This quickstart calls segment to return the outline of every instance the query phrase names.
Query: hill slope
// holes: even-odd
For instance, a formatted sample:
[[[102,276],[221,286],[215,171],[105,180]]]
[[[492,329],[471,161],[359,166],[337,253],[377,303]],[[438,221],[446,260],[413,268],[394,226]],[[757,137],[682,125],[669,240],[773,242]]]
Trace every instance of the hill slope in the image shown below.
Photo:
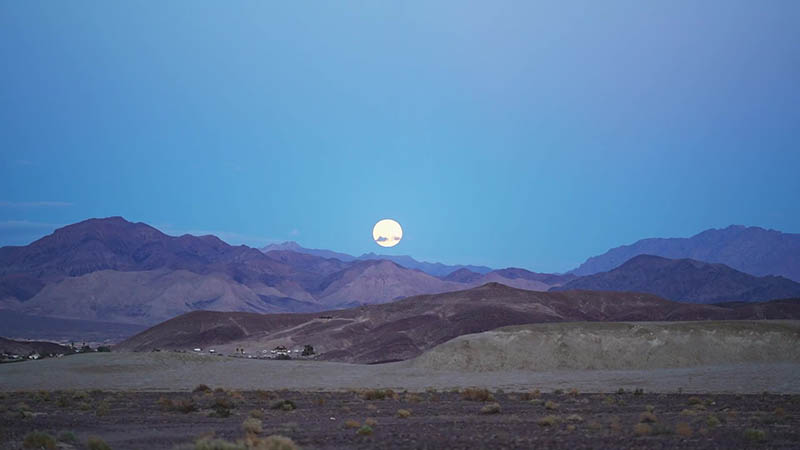
[[[611,270],[641,253],[669,258],[688,258],[707,262],[724,264],[734,269],[756,276],[779,275],[800,282],[800,234],[792,234],[755,227],[731,226],[724,229],[709,229],[689,238],[657,238],[640,240],[633,244],[612,249],[602,255],[591,257],[571,273],[582,276]]]
[[[785,278],[772,276],[756,277],[733,269],[722,264],[713,264],[687,259],[670,259],[649,255],[639,255],[610,271],[582,277],[552,289],[554,290],[585,289],[607,291],[622,291],[645,292],[673,300],[700,303],[712,303],[736,301],[752,302],[779,298],[800,297],[800,284]]]
[[[243,347],[252,353],[282,345],[289,347],[301,347],[306,344],[313,345],[324,359],[349,362],[370,363],[411,358],[436,345],[461,335],[491,330],[503,326],[547,322],[582,321],[658,321],[750,318],[754,311],[739,313],[740,309],[750,305],[736,305],[724,307],[673,302],[649,294],[581,291],[557,292],[535,292],[516,289],[498,284],[488,284],[477,288],[434,295],[422,295],[386,304],[365,306],[320,314],[264,315],[241,313],[196,312],[183,315],[153,327],[121,343],[118,350],[147,351],[153,348],[180,349],[213,345],[224,351],[231,351],[236,347]],[[800,302],[790,301],[774,311],[761,311],[761,315],[776,312],[779,318],[800,318]]]

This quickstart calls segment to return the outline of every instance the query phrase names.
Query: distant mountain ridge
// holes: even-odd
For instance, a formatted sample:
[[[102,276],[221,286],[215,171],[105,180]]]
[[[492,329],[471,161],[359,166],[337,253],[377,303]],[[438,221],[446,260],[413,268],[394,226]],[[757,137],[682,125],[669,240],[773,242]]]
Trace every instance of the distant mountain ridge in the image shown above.
[[[291,241],[287,241],[279,244],[270,244],[262,248],[261,251],[267,253],[271,251],[284,250],[309,254],[326,258],[334,258],[345,262],[349,262],[359,260],[387,260],[392,261],[406,268],[420,270],[430,275],[437,277],[442,277],[460,269],[465,269],[482,274],[489,273],[492,269],[486,266],[466,265],[448,265],[440,263],[435,263],[419,261],[408,255],[383,255],[370,252],[357,257],[352,255],[321,249],[311,249],[300,246],[297,242]]]
[[[780,275],[800,283],[800,234],[783,233],[779,231],[738,225],[733,225],[723,229],[708,229],[689,238],[659,238],[643,239],[632,244],[614,248],[601,255],[590,258],[570,273],[581,276],[609,271],[638,255],[645,254],[674,259],[686,258],[713,263],[721,263],[739,271],[758,276]]]
[[[753,302],[783,298],[800,297],[800,284],[786,278],[778,276],[758,277],[735,270],[723,264],[698,261],[686,258],[682,259],[671,259],[650,255],[638,255],[616,268],[612,270],[578,278],[551,290],[558,291],[577,289],[607,291],[644,292],[672,300],[699,303],[742,302]]]

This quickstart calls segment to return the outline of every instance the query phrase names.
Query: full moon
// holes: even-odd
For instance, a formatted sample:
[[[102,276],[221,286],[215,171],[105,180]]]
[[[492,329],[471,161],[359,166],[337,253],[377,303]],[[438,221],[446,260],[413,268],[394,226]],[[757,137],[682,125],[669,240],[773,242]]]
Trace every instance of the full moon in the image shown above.
[[[402,238],[403,234],[402,228],[398,222],[392,219],[382,219],[376,223],[373,229],[373,238],[377,244],[383,247],[393,247],[399,243]]]

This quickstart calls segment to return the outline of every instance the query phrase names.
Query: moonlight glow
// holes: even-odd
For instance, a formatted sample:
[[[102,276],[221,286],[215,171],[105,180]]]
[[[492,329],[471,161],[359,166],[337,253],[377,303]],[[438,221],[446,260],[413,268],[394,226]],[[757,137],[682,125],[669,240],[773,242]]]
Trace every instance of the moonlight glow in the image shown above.
[[[403,234],[403,231],[400,225],[397,221],[390,219],[382,219],[376,223],[373,229],[373,238],[377,244],[383,247],[392,247],[398,244],[402,238]]]

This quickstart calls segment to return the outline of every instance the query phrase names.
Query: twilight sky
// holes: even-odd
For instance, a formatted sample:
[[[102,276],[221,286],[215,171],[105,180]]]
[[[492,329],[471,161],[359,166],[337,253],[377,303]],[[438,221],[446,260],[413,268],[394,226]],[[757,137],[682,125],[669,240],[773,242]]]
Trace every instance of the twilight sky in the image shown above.
[[[228,242],[261,246],[272,241],[296,240],[305,246],[358,254],[368,251],[411,255],[421,260],[522,267],[539,271],[564,271],[609,248],[647,237],[689,236],[708,228],[740,223],[800,233],[800,2],[794,0],[756,1],[564,2],[493,1],[343,2],[181,2],[50,2],[0,0],[0,245],[25,244],[63,225],[88,218],[116,215],[153,225],[169,233],[215,233]],[[404,227],[404,241],[392,249],[380,249],[371,238],[372,224],[384,217],[396,218]]]

